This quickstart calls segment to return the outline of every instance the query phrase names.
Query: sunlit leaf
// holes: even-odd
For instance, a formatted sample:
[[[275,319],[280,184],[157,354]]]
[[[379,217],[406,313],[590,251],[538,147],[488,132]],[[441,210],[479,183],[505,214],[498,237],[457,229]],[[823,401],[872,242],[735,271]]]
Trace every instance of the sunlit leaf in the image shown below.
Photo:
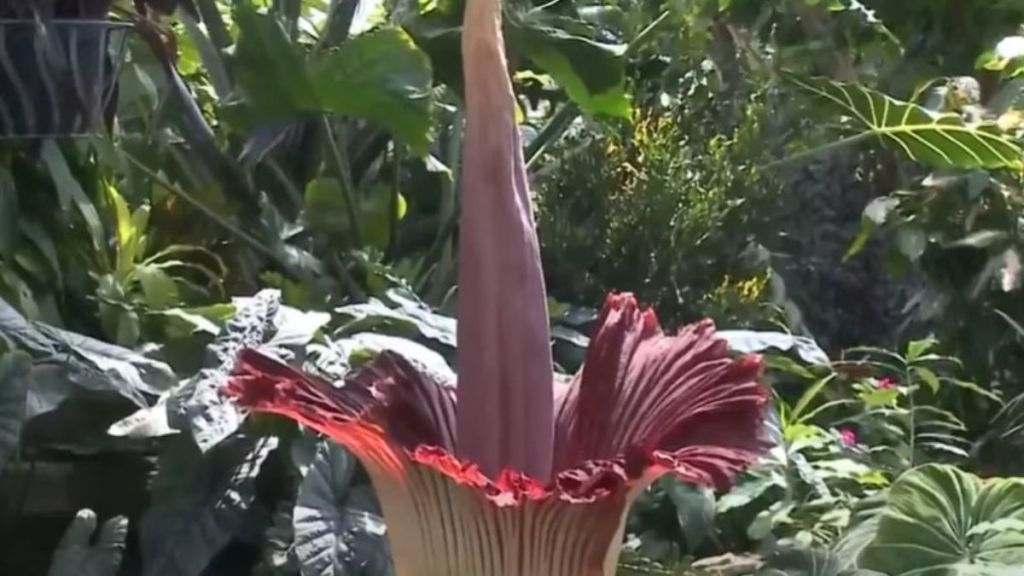
[[[842,83],[824,79],[807,79],[787,74],[788,81],[828,103],[860,123],[864,130],[860,135],[877,137],[906,154],[909,158],[939,167],[974,168],[1005,168],[1021,170],[1024,166],[1021,149],[1012,141],[1005,137],[994,123],[969,124],[957,114],[932,112],[916,104],[900,101],[858,84]]]
[[[860,557],[860,566],[881,571],[891,576],[907,576],[919,574],[942,574],[952,576],[971,574],[1015,574],[1024,563],[1024,533],[1012,529],[979,533],[975,526],[1000,520],[1024,521],[1024,480],[996,478],[985,480],[947,465],[927,465],[907,472],[895,482],[889,492],[887,505],[881,517],[875,538]]]

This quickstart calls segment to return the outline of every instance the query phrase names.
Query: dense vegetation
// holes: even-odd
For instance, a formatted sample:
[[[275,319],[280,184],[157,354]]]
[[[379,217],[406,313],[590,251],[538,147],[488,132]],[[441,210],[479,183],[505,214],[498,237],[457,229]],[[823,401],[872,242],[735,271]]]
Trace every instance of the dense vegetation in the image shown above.
[[[632,291],[671,327],[711,316],[734,351],[763,353],[773,397],[765,428],[772,448],[726,493],[662,479],[643,495],[628,520],[622,574],[1008,575],[1024,570],[1024,351],[1022,283],[1024,134],[1024,5],[1016,1],[918,0],[648,0],[524,2],[507,0],[505,24],[550,296],[556,370],[568,374],[579,368],[598,304],[609,291]],[[311,0],[51,1],[0,4],[0,259],[0,572],[5,574],[189,576],[391,574],[386,530],[370,480],[347,451],[281,419],[244,415],[219,392],[241,348],[254,348],[318,375],[340,378],[382,350],[395,350],[443,371],[454,361],[458,221],[463,109],[459,41],[463,2]]]

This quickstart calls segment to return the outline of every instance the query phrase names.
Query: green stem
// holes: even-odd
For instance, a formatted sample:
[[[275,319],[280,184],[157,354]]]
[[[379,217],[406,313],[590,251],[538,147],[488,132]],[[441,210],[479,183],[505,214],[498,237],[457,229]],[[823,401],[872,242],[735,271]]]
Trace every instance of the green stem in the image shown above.
[[[342,186],[352,234],[353,246],[362,246],[362,240],[354,196],[354,186],[349,163],[338,144],[332,123],[328,115],[323,115],[322,121],[326,134],[329,148],[335,163],[335,167]]]
[[[385,261],[389,261],[393,257],[397,242],[399,219],[399,207],[401,196],[401,173],[403,159],[402,146],[397,142],[393,142],[394,150],[393,159],[394,163],[393,182],[390,199],[389,210],[389,235],[385,257]]]
[[[567,102],[556,112],[533,141],[527,147],[525,153],[525,164],[528,171],[540,157],[541,157],[548,147],[560,138],[579,115],[579,109],[577,105],[571,102]]]
[[[916,415],[914,395],[916,388],[913,381],[911,372],[908,367],[904,372],[904,381],[908,386],[909,420],[909,456],[908,460],[909,468],[913,468],[915,463],[916,441]]]
[[[872,132],[863,132],[853,136],[847,137],[813,149],[798,153],[794,155],[761,166],[759,170],[769,170],[776,169],[798,163],[845,148],[869,139],[876,135]]]
[[[658,17],[642,30],[637,35],[628,45],[624,53],[624,58],[632,55],[641,48],[652,38],[654,33],[663,23],[668,22],[669,10],[661,13]]]
[[[218,49],[223,51],[231,46],[233,42],[227,27],[218,9],[216,0],[197,0],[197,7],[203,22],[207,29],[211,41]]]
[[[156,183],[184,201],[220,227],[254,251],[274,262],[280,270],[293,279],[302,279],[303,275],[295,271],[291,267],[263,242],[242,230],[221,216],[185,191],[166,180],[128,152],[123,152],[126,158],[142,172]]]

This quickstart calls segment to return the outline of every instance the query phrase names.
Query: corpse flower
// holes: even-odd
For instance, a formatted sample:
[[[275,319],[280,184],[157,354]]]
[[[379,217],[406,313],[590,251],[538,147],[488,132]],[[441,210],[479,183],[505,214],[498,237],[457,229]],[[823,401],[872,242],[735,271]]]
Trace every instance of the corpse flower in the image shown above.
[[[554,381],[544,282],[502,39],[499,0],[467,0],[462,45],[466,92],[466,125],[459,249],[458,385],[421,371],[401,356],[386,352],[343,382],[333,383],[304,374],[251,350],[243,351],[227,390],[243,408],[286,415],[346,446],[364,465],[379,496],[398,576],[611,576],[617,563],[627,510],[638,494],[660,476],[669,472],[688,482],[724,487],[759,454],[761,415],[768,393],[757,381],[762,366],[755,356],[733,359],[709,320],[690,325],[671,336],[664,334],[652,310],[641,310],[631,294],[612,294],[605,302],[580,372],[568,384]]]

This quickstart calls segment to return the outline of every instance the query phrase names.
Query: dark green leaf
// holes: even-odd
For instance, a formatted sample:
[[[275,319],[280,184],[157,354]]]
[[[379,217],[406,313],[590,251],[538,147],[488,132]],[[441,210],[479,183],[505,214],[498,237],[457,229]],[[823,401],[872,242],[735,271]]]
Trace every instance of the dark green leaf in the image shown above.
[[[591,114],[627,118],[632,108],[625,92],[625,67],[624,48],[602,44],[581,36],[577,36],[557,27],[536,15],[522,23],[510,22],[507,26],[518,50],[551,76],[581,109]]]
[[[978,525],[999,520],[1024,520],[1024,480],[995,478],[985,480],[947,465],[928,465],[911,470],[898,479],[889,491],[888,503],[880,520],[875,539],[862,553],[860,563],[863,567],[881,571],[891,576],[909,576],[913,574],[943,574],[953,576],[972,574],[1015,574],[1024,563],[1024,534],[1013,530],[978,533],[974,530]]]
[[[19,347],[33,356],[37,363],[54,364],[63,377],[76,386],[95,391],[114,391],[143,407],[148,403],[142,394],[159,394],[175,385],[177,379],[170,367],[164,363],[153,360],[127,349],[74,333],[61,330],[42,323],[29,321],[23,317],[12,307],[0,298],[0,334],[10,339]]]
[[[252,7],[242,7],[236,12],[241,33],[236,56],[238,82],[244,89],[255,123],[284,121],[306,114],[333,113],[358,117],[378,123],[419,154],[426,154],[430,141],[432,95],[431,90],[432,77],[429,59],[402,30],[391,28],[373,31],[349,40],[339,47],[315,53],[307,59],[296,44],[292,43],[274,17],[257,13]]]
[[[390,550],[386,536],[386,528],[375,500],[365,486],[352,489],[350,485],[356,468],[355,458],[343,448],[330,442],[321,443],[300,487],[293,515],[294,545],[302,576],[346,576],[352,574],[365,574],[369,576],[386,576],[392,573]]]
[[[252,438],[237,436],[206,453],[201,453],[186,436],[178,436],[171,441],[160,456],[158,473],[151,491],[153,504],[142,517],[140,541],[143,563],[143,576],[199,576],[218,552],[233,539],[251,527],[250,507],[256,496],[255,480],[264,462],[277,443],[276,438]]]
[[[311,61],[309,67],[314,88],[325,111],[354,116],[374,121],[388,130],[419,154],[426,154],[430,142],[431,114],[431,68],[427,56],[417,48],[409,36],[399,29],[382,29],[350,39],[340,48],[316,55]]]
[[[277,20],[272,15],[260,14],[248,3],[241,3],[236,11],[235,18],[240,32],[235,55],[235,71],[237,82],[244,88],[246,96],[256,115],[263,120],[282,120],[289,119],[299,112],[314,112],[320,109],[320,104],[305,62],[304,56],[297,45],[291,42]]]
[[[53,140],[48,140],[42,145],[41,156],[50,173],[57,191],[62,210],[66,211],[73,205],[80,213],[85,223],[95,250],[99,251],[104,248],[105,234],[99,214],[94,205],[72,173],[62,152]]]

